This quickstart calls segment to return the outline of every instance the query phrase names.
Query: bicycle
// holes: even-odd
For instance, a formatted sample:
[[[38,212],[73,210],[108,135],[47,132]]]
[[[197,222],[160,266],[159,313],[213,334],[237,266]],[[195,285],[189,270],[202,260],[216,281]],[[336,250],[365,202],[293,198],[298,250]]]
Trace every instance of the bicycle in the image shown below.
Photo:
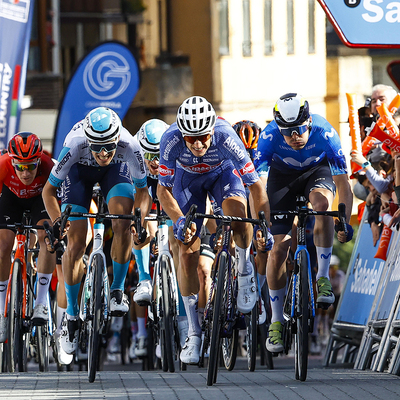
[[[136,232],[142,232],[141,221],[141,213],[139,208],[135,208],[135,214],[120,215],[116,214],[110,214],[105,212],[105,202],[102,194],[100,188],[95,187],[94,191],[98,202],[99,213],[72,212],[69,204],[62,214],[62,223],[66,223],[69,217],[78,217],[95,218],[93,237],[93,249],[90,255],[85,279],[82,292],[79,316],[82,323],[80,328],[79,343],[82,353],[88,353],[88,378],[90,383],[94,382],[99,363],[99,358],[100,354],[99,349],[103,339],[107,334],[111,320],[110,305],[110,286],[108,278],[106,259],[103,249],[104,227],[104,220],[129,219],[136,222]]]
[[[7,290],[6,299],[5,316],[8,317],[7,328],[7,339],[6,350],[7,368],[9,372],[14,372],[18,368],[18,372],[26,372],[28,358],[29,348],[31,341],[31,319],[33,311],[34,287],[34,270],[32,265],[29,261],[29,253],[36,252],[36,249],[30,249],[30,234],[36,235],[36,229],[44,229],[42,225],[31,225],[30,211],[26,210],[23,214],[22,221],[18,223],[8,224],[0,224],[0,229],[14,229],[17,231],[16,236],[16,247],[13,260],[10,271],[10,276]]]
[[[284,303],[284,317],[285,321],[283,334],[284,340],[285,353],[287,354],[291,346],[294,335],[295,351],[295,376],[296,380],[305,381],[307,376],[308,358],[308,334],[313,332],[315,313],[315,304],[311,270],[310,258],[306,244],[306,220],[308,216],[329,216],[338,218],[341,225],[341,230],[346,231],[345,205],[343,203],[339,204],[338,211],[317,211],[307,208],[306,200],[304,196],[298,195],[296,199],[296,210],[284,211],[271,211],[271,215],[293,215],[298,217],[297,232],[297,248],[294,255],[294,269],[290,279],[289,287]]]
[[[251,223],[255,225],[259,225],[263,233],[264,237],[267,237],[267,222],[263,212],[259,212],[259,219],[233,217],[235,216],[213,215],[196,213],[197,205],[192,205],[186,216],[186,220],[184,231],[188,228],[193,220],[199,218],[209,218],[221,221],[222,235],[222,246],[217,256],[214,268],[211,273],[211,281],[209,297],[205,308],[203,328],[204,332],[204,338],[200,363],[203,366],[206,351],[210,348],[207,375],[207,385],[210,386],[216,382],[221,350],[221,339],[224,339],[228,357],[233,357],[237,354],[233,350],[235,343],[237,332],[234,325],[238,324],[238,312],[236,308],[236,300],[238,288],[236,270],[230,253],[231,237],[232,232],[231,227],[231,223],[235,221]]]
[[[180,345],[177,318],[179,314],[179,305],[177,280],[173,258],[169,250],[168,233],[168,226],[165,221],[170,218],[165,214],[161,212],[159,201],[156,200],[157,212],[156,217],[146,217],[146,220],[156,220],[158,224],[157,237],[158,257],[154,265],[153,280],[153,299],[149,308],[149,317],[152,329],[160,343],[161,349],[161,362],[163,371],[175,372],[175,362],[177,351]]]

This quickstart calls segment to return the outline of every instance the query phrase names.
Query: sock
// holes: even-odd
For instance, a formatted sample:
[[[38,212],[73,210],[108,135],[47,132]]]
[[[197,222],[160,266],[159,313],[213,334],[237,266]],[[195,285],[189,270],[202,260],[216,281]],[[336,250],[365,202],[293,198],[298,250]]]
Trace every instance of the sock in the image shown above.
[[[61,327],[61,326],[63,315],[66,311],[66,309],[61,307],[57,306],[57,327]]]
[[[138,270],[139,276],[139,282],[143,281],[144,280],[151,280],[151,277],[149,271],[150,248],[150,245],[148,245],[140,249],[134,249],[133,247],[133,251],[135,258]]]
[[[128,271],[130,261],[125,262],[127,263],[122,264],[112,261],[113,265],[113,281],[110,289],[111,291],[116,290],[123,290],[124,288],[125,279]]]
[[[240,248],[236,244],[235,249],[235,257],[237,262],[238,270],[239,275],[245,276],[253,273],[253,267],[250,261],[250,251],[251,245],[250,245],[245,249]]]
[[[198,318],[200,326],[201,327],[204,320],[204,308],[198,308]]]
[[[36,303],[34,304],[38,304],[47,305],[47,295],[52,276],[52,274],[46,274],[38,272],[37,277],[37,284]]]
[[[137,321],[138,329],[137,336],[138,338],[143,337],[147,337],[146,320],[146,318],[142,317],[137,317]]]
[[[72,317],[67,319],[74,319],[78,316],[79,312],[78,301],[78,296],[81,284],[81,283],[76,284],[71,286],[66,283],[65,284],[65,288],[67,300],[67,308],[66,310],[67,316]]]
[[[283,313],[283,307],[284,299],[286,292],[286,287],[284,287],[284,288],[276,290],[269,289],[270,300],[271,308],[272,313],[271,322],[278,322],[278,321],[282,323],[284,322]]]
[[[263,286],[266,280],[266,276],[267,275],[263,274],[258,273],[257,276],[258,274],[258,280],[260,288],[260,290]]]
[[[7,291],[8,281],[10,280],[5,280],[7,281],[0,281],[0,313],[3,314],[4,314]]]
[[[185,308],[188,320],[189,326],[188,333],[188,337],[192,336],[196,336],[201,337],[202,333],[198,318],[198,294],[194,295],[182,296],[182,298]]]
[[[185,316],[186,318],[186,312],[182,297],[180,290],[178,285],[177,284],[178,296],[178,310],[179,316]]]
[[[326,248],[320,247],[316,247],[317,256],[318,270],[316,278],[317,280],[322,277],[325,277],[329,279],[329,272],[330,260],[332,252],[332,247]]]

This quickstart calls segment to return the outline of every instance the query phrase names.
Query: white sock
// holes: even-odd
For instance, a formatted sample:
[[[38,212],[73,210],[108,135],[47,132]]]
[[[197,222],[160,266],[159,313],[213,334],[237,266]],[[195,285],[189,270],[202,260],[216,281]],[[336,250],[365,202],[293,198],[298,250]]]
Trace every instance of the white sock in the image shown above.
[[[48,274],[38,272],[37,277],[37,287],[36,300],[36,304],[48,305],[47,304],[47,295],[52,276],[52,273]]]
[[[7,291],[8,281],[10,280],[5,280],[7,281],[0,281],[0,313],[3,314],[4,314]]]
[[[194,295],[182,296],[182,298],[187,316],[189,325],[188,333],[188,337],[192,336],[196,336],[201,337],[202,333],[201,327],[199,323],[198,314],[198,294]]]
[[[146,318],[142,317],[137,317],[138,330],[137,335],[138,338],[143,337],[147,337],[146,320]]]
[[[316,246],[317,260],[318,266],[318,270],[316,278],[317,280],[321,277],[325,277],[329,279],[329,270],[330,262],[332,251],[332,247],[327,248],[319,247]]]
[[[238,270],[238,274],[242,276],[244,276],[249,275],[253,273],[253,267],[250,261],[250,252],[251,244],[245,249],[240,248],[236,244],[235,249],[235,256],[237,264]]]
[[[271,308],[272,313],[271,322],[278,322],[278,321],[282,323],[284,322],[283,313],[283,305],[286,292],[286,287],[277,290],[273,290],[269,289],[270,300]]]
[[[63,315],[66,311],[66,308],[64,308],[57,306],[57,327],[61,327],[61,326]]]

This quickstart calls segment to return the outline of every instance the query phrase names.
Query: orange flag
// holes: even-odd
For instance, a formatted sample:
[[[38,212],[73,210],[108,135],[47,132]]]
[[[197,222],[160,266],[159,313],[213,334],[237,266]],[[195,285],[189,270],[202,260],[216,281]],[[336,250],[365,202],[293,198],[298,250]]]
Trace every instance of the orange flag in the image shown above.
[[[384,226],[381,236],[378,249],[376,254],[375,254],[374,258],[378,258],[384,260],[386,260],[387,256],[387,253],[392,233],[392,230],[385,225]]]

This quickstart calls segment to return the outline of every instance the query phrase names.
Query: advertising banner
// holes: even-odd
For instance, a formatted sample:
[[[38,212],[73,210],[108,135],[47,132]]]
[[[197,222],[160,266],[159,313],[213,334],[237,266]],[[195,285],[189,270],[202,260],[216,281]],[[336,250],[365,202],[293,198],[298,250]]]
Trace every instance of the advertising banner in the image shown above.
[[[111,108],[123,119],[131,104],[140,86],[140,73],[138,64],[132,52],[125,44],[115,41],[107,41],[99,44],[86,55],[76,68],[70,80],[60,107],[55,132],[53,146],[53,157],[57,158],[63,146],[64,139],[74,125],[85,117],[88,112],[94,108],[102,106]]]
[[[25,89],[27,63],[28,61],[30,37],[34,5],[34,0],[0,0],[0,111],[0,149],[6,148],[8,141],[16,133],[18,128],[21,108],[21,104]]]

